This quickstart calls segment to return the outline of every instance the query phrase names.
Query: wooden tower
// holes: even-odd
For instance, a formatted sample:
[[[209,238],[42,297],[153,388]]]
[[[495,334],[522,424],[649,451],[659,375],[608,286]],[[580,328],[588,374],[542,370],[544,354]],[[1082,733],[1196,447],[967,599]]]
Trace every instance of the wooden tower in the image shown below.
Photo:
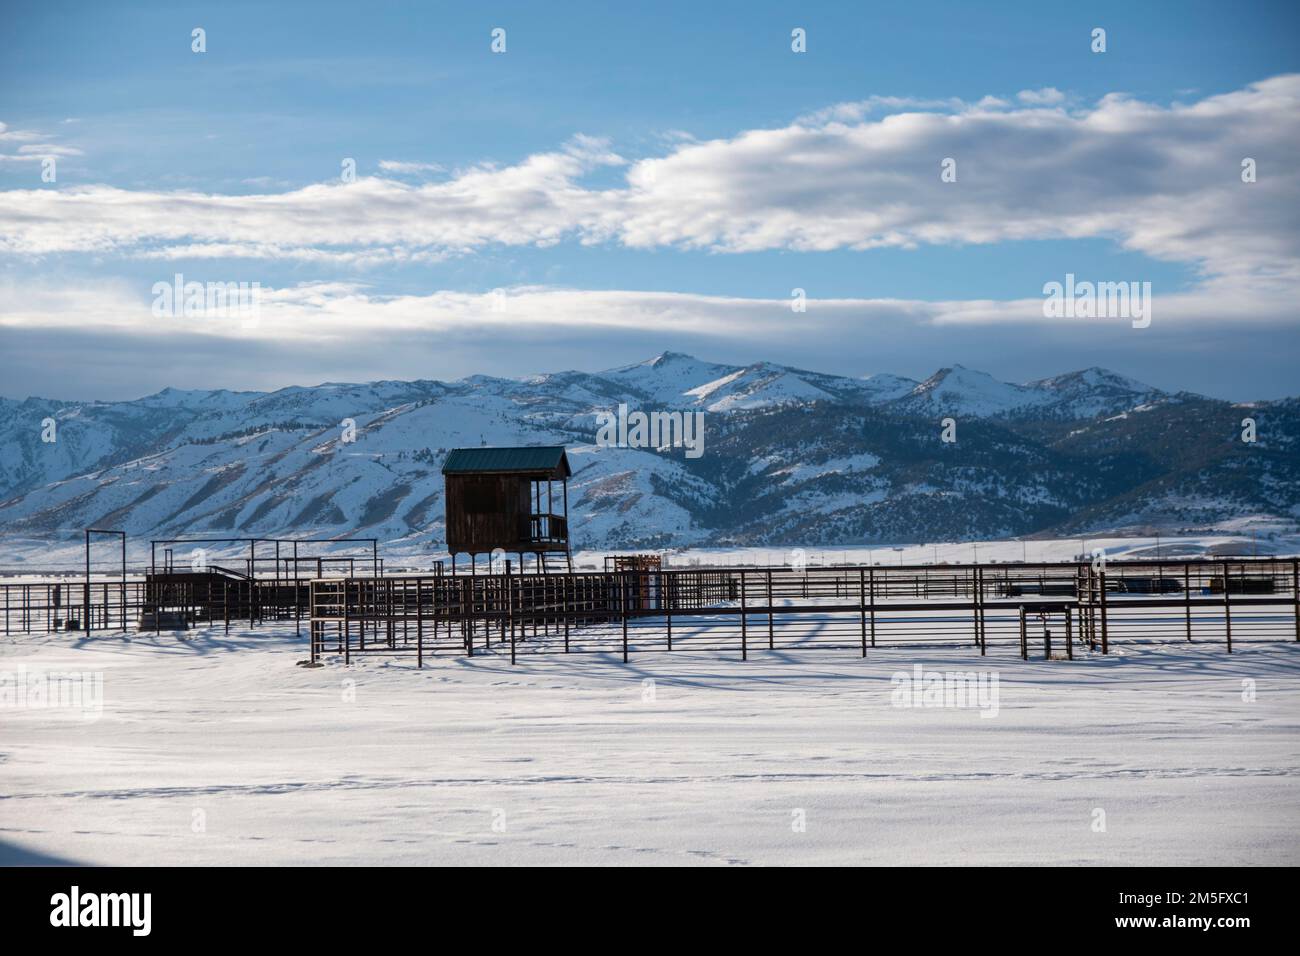
[[[520,556],[521,571],[524,555],[533,554],[544,571],[548,554],[564,554],[566,567],[572,569],[567,510],[567,482],[571,471],[563,445],[532,447],[485,447],[452,449],[444,463],[447,544],[454,564],[456,554],[469,553],[473,565],[476,556],[499,550]]]

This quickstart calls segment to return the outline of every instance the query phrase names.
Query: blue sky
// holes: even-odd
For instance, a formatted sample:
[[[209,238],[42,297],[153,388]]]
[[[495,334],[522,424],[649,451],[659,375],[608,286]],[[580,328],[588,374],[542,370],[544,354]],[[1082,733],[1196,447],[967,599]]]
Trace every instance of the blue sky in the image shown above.
[[[1019,381],[1098,363],[1159,385],[1247,399],[1293,394],[1295,216],[1283,212],[1296,193],[1291,86],[1256,86],[1300,70],[1295,3],[567,4],[49,3],[11,6],[0,47],[0,333],[8,342],[1,394],[123,398],[166,385],[269,387],[341,378],[430,377],[608,367],[671,348],[722,361],[778,360],[851,375],[887,371],[920,377],[955,361]],[[1141,337],[1122,323],[1064,328],[1020,321],[1015,307],[1067,272],[1098,280],[1151,281],[1158,316]],[[160,327],[148,313],[151,285],[180,271],[190,280],[251,281],[281,291],[254,337],[217,328]],[[1233,193],[1236,152],[1260,155],[1260,182]],[[806,319],[780,319],[774,310],[798,286],[813,300]],[[670,316],[637,299],[601,293],[678,293]],[[343,157],[355,158],[360,188],[343,201],[338,174]],[[938,161],[957,150],[959,181],[938,192]],[[376,327],[400,328],[402,349],[370,348]],[[504,289],[516,312],[483,319],[492,291]],[[58,182],[41,183],[38,155],[57,155]],[[791,28],[807,30],[807,53],[791,53]],[[1107,52],[1090,51],[1090,30],[1107,29]],[[490,52],[492,28],[506,29],[506,54]],[[207,30],[207,52],[191,52],[192,28]],[[309,330],[329,295],[327,333]],[[439,224],[450,196],[462,208]],[[936,117],[961,121],[950,137]]]

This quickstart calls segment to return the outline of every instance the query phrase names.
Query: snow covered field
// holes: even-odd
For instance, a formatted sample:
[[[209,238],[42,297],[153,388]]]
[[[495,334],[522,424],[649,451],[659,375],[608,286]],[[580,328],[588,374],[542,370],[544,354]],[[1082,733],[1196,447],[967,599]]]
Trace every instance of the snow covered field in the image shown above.
[[[1097,549],[1105,552],[1108,560],[1181,560],[1233,556],[1289,556],[1300,554],[1300,536],[1283,534],[1252,536],[1248,531],[1242,535],[1229,533],[1173,536],[1105,535],[1070,538],[931,543],[848,547],[816,546],[786,549],[764,548],[692,548],[668,552],[668,563],[672,567],[726,565],[782,566],[801,560],[809,566],[856,564],[885,566],[904,565],[1028,562],[1076,562],[1081,554],[1092,556]],[[575,556],[575,565],[601,569],[606,552],[581,552]]]
[[[1300,537],[1268,526],[1261,531],[1248,526],[1240,531],[1173,536],[1103,535],[1072,538],[897,544],[849,547],[809,545],[789,548],[690,548],[661,551],[668,567],[741,565],[782,566],[801,561],[811,567],[840,564],[905,565],[1076,561],[1081,553],[1092,556],[1095,550],[1104,550],[1109,560],[1179,560],[1233,556],[1292,556],[1300,554]],[[0,570],[0,576],[13,581],[45,580],[53,570],[80,579],[84,576],[84,545],[80,536],[65,542],[0,535],[0,548],[9,564]],[[399,540],[379,543],[379,552],[389,570],[426,570],[439,560],[449,561],[447,553],[406,549]],[[95,579],[116,580],[121,565],[116,546],[95,545],[92,556]],[[629,553],[625,550],[582,550],[574,553],[574,567],[580,570],[602,570],[606,555]],[[248,552],[246,543],[223,548],[209,546],[209,560],[241,568]],[[150,557],[147,540],[128,542],[128,567],[134,571],[148,568]],[[358,573],[368,573],[369,546],[340,545],[335,553],[356,556]],[[273,550],[265,544],[259,554],[262,574],[274,568]],[[177,562],[188,562],[192,549],[178,544]],[[310,553],[329,553],[330,547],[321,545]]]
[[[0,643],[0,673],[102,673],[102,709],[0,708],[0,859],[6,862],[165,863],[803,864],[812,863],[1300,864],[1300,645],[1248,644],[1229,657],[1216,645],[1141,645],[1069,662],[1020,661],[1004,648],[982,660],[968,648],[881,648],[866,660],[842,651],[755,652],[748,662],[698,651],[636,655],[629,666],[604,655],[525,655],[514,668],[499,654],[436,658],[421,672],[406,658],[309,669],[295,666],[307,648],[290,630],[223,636],[219,630],[178,636],[30,637]],[[997,676],[994,707],[900,707],[894,674],[912,676],[915,663],[932,672],[977,672],[986,691]]]

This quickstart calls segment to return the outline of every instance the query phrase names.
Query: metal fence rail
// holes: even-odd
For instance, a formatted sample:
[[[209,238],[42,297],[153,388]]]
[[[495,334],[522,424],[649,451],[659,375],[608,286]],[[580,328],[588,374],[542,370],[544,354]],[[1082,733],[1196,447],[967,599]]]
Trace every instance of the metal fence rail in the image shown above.
[[[144,581],[124,581],[118,580],[85,582],[69,579],[0,584],[0,614],[4,635],[102,630],[125,630],[135,626],[144,603],[143,596]]]
[[[1212,562],[1140,562],[1048,565],[693,569],[650,569],[546,575],[495,574],[466,577],[312,581],[311,660],[330,655],[411,654],[420,666],[428,653],[474,654],[476,649],[507,648],[513,662],[520,653],[611,653],[623,656],[654,650],[694,649],[748,656],[751,651],[822,647],[867,650],[884,644],[967,644],[985,655],[990,647],[1012,647],[1025,657],[1041,640],[1045,652],[1070,656],[1079,644],[1108,653],[1111,641],[1177,640],[1217,642],[1231,653],[1233,641],[1300,640],[1300,562],[1294,559],[1236,559]]]
[[[656,650],[704,650],[747,657],[751,651],[849,647],[863,653],[881,645],[967,645],[986,655],[991,648],[1029,653],[1069,654],[1082,644],[1106,654],[1111,643],[1168,640],[1217,643],[1229,652],[1235,642],[1300,640],[1300,559],[1236,559],[1049,564],[712,568],[639,568],[601,572],[390,575],[312,579],[254,578],[215,567],[198,573],[172,568],[131,580],[0,582],[4,635],[137,629],[156,632],[206,625],[258,627],[275,620],[306,624],[312,660],[370,654],[409,654],[421,666],[426,655],[508,650],[513,661],[521,653],[603,653],[623,656]]]

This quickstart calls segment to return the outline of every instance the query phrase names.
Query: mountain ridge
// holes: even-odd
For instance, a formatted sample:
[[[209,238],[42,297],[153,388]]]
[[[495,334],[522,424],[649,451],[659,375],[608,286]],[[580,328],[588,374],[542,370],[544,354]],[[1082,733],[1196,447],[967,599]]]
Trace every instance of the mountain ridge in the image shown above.
[[[1096,366],[1016,385],[953,363],[921,382],[885,373],[858,377],[826,374],[765,361],[732,366],[667,351],[645,361],[593,373],[571,370],[514,378],[470,374],[456,381],[335,382],[262,391],[168,389],[126,402],[60,402],[46,399],[0,400],[0,535],[31,535],[107,523],[137,535],[216,533],[245,536],[365,534],[420,551],[437,551],[442,542],[441,457],[450,447],[485,444],[566,444],[575,468],[570,498],[577,545],[614,547],[898,541],[1251,521],[1270,527],[1292,525],[1300,515],[1300,399],[1237,404],[1184,392],[1170,393]],[[705,454],[695,462],[674,451],[596,447],[597,414],[622,404],[644,411],[700,411],[706,415]],[[1258,442],[1237,441],[1244,408],[1260,419]],[[56,422],[57,441],[41,442],[42,422]],[[942,441],[941,423],[953,418],[956,443]],[[356,441],[345,440],[345,421],[355,424]]]

